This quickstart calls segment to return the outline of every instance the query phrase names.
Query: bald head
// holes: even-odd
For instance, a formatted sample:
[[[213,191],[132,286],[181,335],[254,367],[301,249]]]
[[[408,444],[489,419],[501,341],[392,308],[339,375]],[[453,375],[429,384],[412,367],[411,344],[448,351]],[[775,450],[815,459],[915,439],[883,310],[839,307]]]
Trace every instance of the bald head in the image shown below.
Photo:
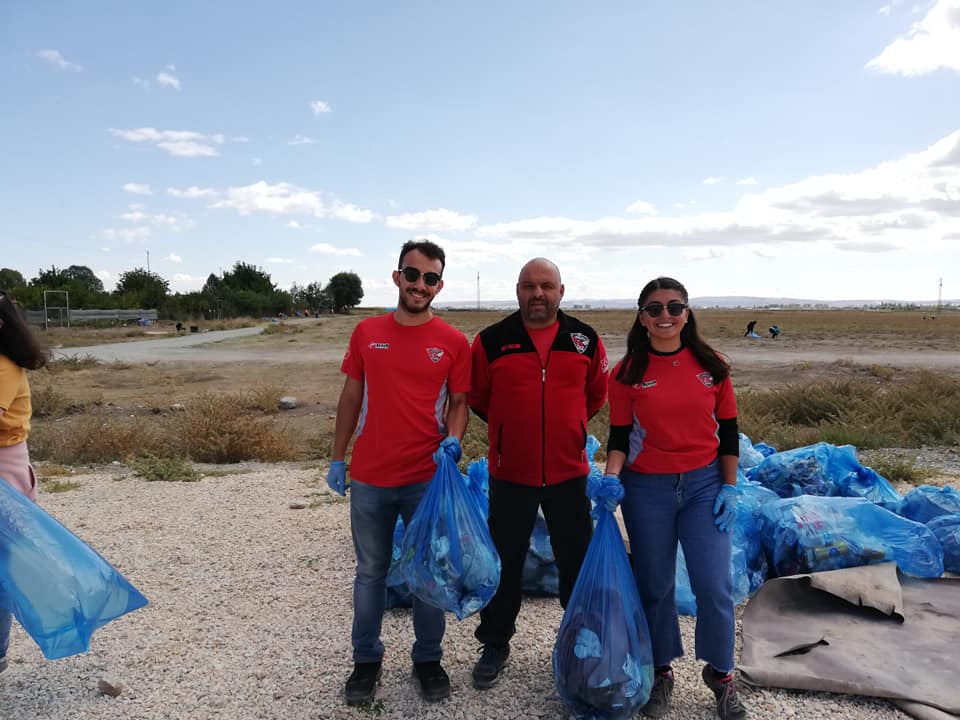
[[[521,269],[516,288],[520,312],[524,324],[534,329],[547,327],[556,321],[558,310],[564,291],[559,269],[555,264],[546,258],[539,257],[530,260]]]

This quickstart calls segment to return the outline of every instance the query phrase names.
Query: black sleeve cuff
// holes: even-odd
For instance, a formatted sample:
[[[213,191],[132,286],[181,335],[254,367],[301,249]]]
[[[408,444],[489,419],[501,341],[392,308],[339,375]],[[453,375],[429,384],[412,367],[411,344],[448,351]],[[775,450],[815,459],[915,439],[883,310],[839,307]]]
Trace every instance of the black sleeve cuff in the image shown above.
[[[623,425],[619,426],[610,426],[607,448],[607,454],[614,450],[622,452],[626,455],[629,450],[629,441],[630,433],[632,429],[632,425]]]
[[[718,455],[726,455],[739,457],[739,435],[737,418],[718,419],[718,434],[719,442]]]

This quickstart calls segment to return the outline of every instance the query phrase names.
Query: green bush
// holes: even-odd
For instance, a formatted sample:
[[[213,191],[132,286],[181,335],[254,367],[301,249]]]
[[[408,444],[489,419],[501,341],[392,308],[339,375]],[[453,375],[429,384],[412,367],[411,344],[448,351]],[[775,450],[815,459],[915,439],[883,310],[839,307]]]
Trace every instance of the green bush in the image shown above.
[[[198,481],[201,476],[192,466],[181,458],[175,457],[162,458],[151,455],[146,455],[137,459],[131,464],[136,473],[149,481],[162,481],[191,482]]]

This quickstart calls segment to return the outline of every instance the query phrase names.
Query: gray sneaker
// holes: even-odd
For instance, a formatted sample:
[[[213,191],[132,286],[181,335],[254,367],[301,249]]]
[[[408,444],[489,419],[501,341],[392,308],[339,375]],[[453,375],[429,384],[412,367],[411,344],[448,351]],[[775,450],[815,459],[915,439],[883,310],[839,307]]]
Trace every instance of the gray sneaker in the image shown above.
[[[674,683],[674,675],[672,669],[662,671],[655,671],[654,682],[649,699],[645,706],[640,710],[645,717],[659,718],[666,714],[670,708]]]
[[[716,700],[716,710],[721,720],[746,720],[747,714],[746,709],[738,695],[732,672],[725,675],[718,675],[709,665],[705,665],[702,672],[702,676],[705,683],[714,693]]]

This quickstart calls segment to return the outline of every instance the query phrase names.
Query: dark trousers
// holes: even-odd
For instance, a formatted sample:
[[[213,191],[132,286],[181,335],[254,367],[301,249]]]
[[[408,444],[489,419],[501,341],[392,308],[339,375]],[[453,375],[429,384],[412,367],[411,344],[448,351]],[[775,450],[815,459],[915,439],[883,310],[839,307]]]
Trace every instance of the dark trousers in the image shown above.
[[[560,603],[565,608],[573,589],[589,544],[593,528],[590,516],[590,504],[585,494],[586,481],[584,477],[545,487],[524,486],[491,477],[489,488],[490,503],[488,523],[492,538],[501,559],[501,575],[499,587],[493,599],[480,613],[481,619],[474,636],[483,644],[502,645],[508,644],[515,631],[515,622],[520,610],[522,571],[538,509],[542,507],[558,568]]]

